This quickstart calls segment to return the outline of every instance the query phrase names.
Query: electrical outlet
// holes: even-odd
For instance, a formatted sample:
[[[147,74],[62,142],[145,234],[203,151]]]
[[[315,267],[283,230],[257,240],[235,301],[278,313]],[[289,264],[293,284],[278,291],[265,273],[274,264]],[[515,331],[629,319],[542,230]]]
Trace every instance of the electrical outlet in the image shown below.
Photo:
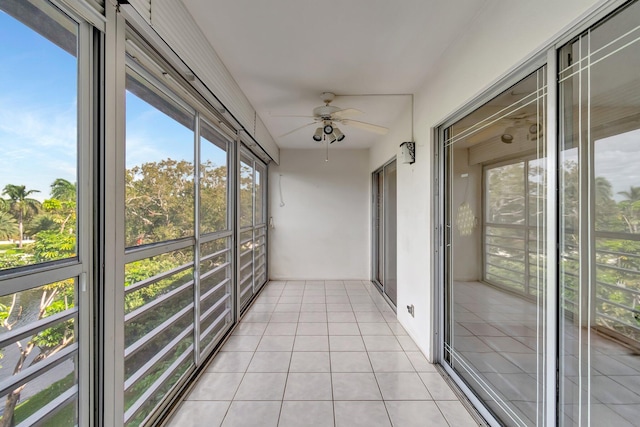
[[[411,305],[407,305],[407,309],[409,313],[412,317],[415,317],[414,312],[414,306],[412,303]]]

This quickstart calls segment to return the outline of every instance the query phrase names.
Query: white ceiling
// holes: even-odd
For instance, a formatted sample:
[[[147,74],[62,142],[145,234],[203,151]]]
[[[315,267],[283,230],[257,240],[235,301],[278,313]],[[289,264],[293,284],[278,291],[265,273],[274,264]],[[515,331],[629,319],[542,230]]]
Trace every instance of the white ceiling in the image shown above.
[[[316,126],[311,126],[284,137],[279,136],[312,120],[307,118],[282,118],[275,115],[310,115],[313,108],[322,104],[320,94],[328,90],[338,95],[332,104],[342,108],[356,108],[364,112],[353,119],[390,127],[411,101],[410,96],[339,96],[359,94],[414,94],[437,64],[442,53],[471,22],[488,0],[324,0],[320,1],[302,0],[182,0],[250,101],[281,148],[320,148],[311,138]],[[379,135],[351,127],[341,126],[347,138],[337,145],[346,148],[366,148],[375,143]]]

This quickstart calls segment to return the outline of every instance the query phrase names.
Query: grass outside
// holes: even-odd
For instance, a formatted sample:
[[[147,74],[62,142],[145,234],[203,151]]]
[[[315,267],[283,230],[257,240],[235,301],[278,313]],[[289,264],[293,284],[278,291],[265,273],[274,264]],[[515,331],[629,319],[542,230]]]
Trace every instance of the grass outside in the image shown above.
[[[15,411],[15,424],[18,425],[51,401],[74,385],[74,372],[64,378],[56,382],[17,405]],[[41,424],[44,426],[58,427],[69,426],[74,426],[76,423],[76,404],[73,402],[61,409]],[[0,404],[5,405],[2,401]]]

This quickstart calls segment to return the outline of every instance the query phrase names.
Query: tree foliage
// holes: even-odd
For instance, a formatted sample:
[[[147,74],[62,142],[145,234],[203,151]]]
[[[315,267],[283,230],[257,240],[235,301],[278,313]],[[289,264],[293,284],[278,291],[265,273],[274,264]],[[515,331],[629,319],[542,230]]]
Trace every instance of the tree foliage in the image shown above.
[[[0,211],[0,239],[10,239],[16,236],[19,232],[18,222],[16,220],[13,215],[8,212],[4,212]]]
[[[37,200],[29,197],[31,194],[39,192],[39,190],[27,190],[24,185],[7,184],[4,188],[2,194],[7,196],[9,199],[10,210],[17,214],[17,218],[19,230],[19,248],[22,248],[24,237],[24,223],[27,218],[37,213],[40,209],[40,202]]]
[[[125,178],[126,194],[125,198],[126,238],[126,246],[132,246],[155,242],[170,240],[193,235],[194,217],[194,171],[193,164],[184,160],[178,161],[170,159],[146,163],[127,170]]]

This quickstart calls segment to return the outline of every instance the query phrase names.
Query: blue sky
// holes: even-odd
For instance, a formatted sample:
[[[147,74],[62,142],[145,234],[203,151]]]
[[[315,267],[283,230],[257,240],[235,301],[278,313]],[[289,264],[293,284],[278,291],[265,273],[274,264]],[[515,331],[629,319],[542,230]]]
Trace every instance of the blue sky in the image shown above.
[[[49,197],[50,184],[58,177],[77,183],[77,62],[76,58],[0,10],[0,191],[7,184],[24,185],[28,188],[41,191],[32,195],[36,199],[43,200]],[[170,118],[135,96],[127,93],[127,167],[168,158],[193,161],[193,132]],[[217,150],[206,150],[216,165],[225,164],[223,153]]]
[[[0,153],[0,191],[7,184],[26,185],[27,189],[36,189],[42,192],[32,196],[41,200],[48,197],[50,184],[58,177],[76,182],[76,122],[77,110],[76,87],[76,59],[72,56],[3,12],[0,12]]]

